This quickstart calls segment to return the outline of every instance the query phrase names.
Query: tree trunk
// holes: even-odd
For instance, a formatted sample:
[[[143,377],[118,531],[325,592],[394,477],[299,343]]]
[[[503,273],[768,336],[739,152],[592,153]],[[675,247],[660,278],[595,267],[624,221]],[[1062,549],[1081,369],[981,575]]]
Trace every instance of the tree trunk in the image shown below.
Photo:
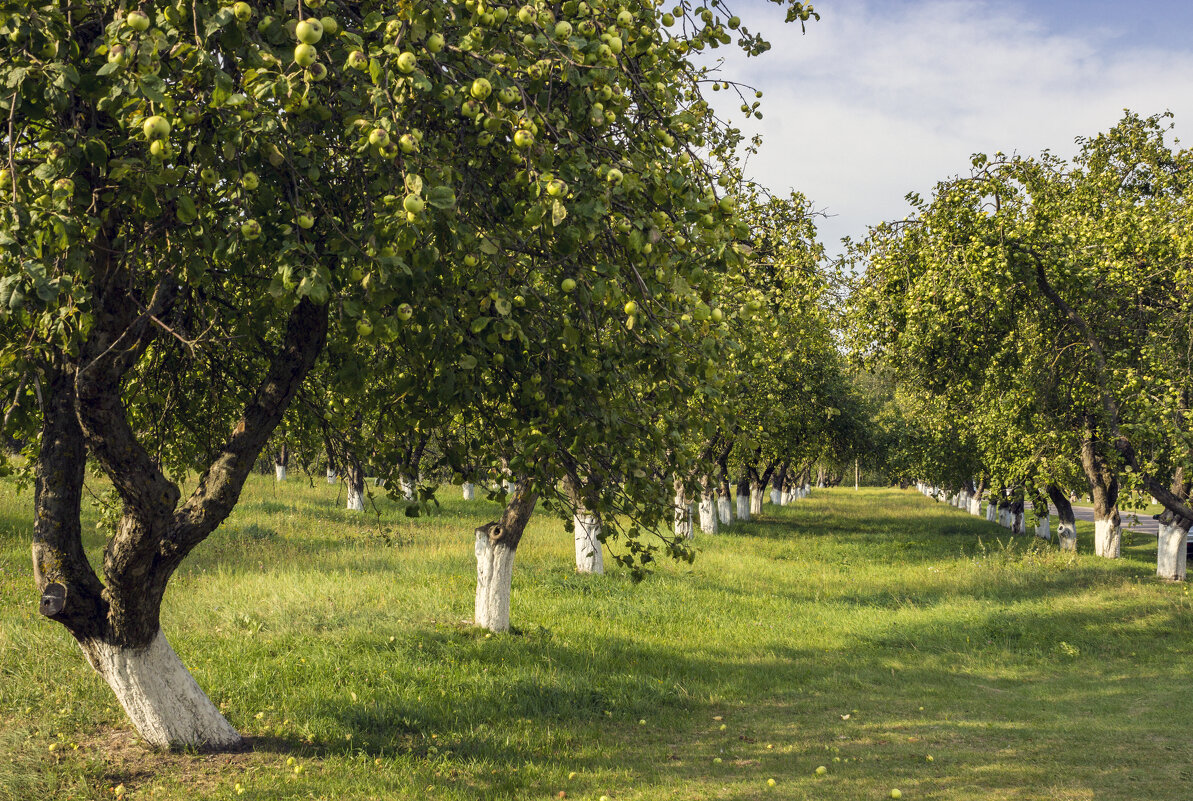
[[[674,481],[674,533],[678,539],[690,540],[694,538],[693,524],[690,506],[682,478],[676,477]]]
[[[1082,466],[1089,482],[1093,499],[1096,555],[1108,558],[1119,558],[1121,554],[1121,520],[1117,505],[1119,487],[1116,473],[1100,450],[1100,445],[1097,436],[1087,431],[1082,443]]]
[[[603,574],[603,548],[601,540],[602,528],[599,516],[580,509],[575,514],[573,518],[575,542],[576,568],[579,573]]]
[[[738,520],[748,522],[750,518],[751,511],[750,506],[750,483],[748,477],[744,477],[736,484],[736,513]]]
[[[513,482],[507,505],[500,521],[487,523],[475,530],[475,554],[477,562],[477,584],[474,611],[474,624],[495,633],[508,631],[510,623],[510,602],[513,569],[516,550],[536,504],[537,495],[525,481]]]
[[[1159,528],[1157,566],[1157,577],[1172,581],[1182,581],[1186,579],[1187,565],[1187,542],[1189,530],[1173,522],[1169,522],[1161,518]]]
[[[345,461],[345,483],[347,490],[347,499],[346,508],[351,511],[365,511],[365,479],[364,470],[358,460],[350,456]]]
[[[329,466],[326,471],[326,479],[328,484],[334,484],[338,481],[338,476],[334,468]]]
[[[475,499],[475,484],[471,482],[464,482],[462,486],[462,496],[464,501],[471,501]]]
[[[750,486],[750,501],[749,514],[754,516],[761,515],[764,501],[764,488],[758,481],[751,481]]]
[[[1058,520],[1057,529],[1058,543],[1062,551],[1076,552],[1077,546],[1077,539],[1074,513],[1068,495],[1055,485],[1049,484],[1046,489],[1052,505],[1056,507]]]
[[[275,469],[275,481],[281,482],[286,480],[289,455],[286,444],[283,442],[274,457]]]

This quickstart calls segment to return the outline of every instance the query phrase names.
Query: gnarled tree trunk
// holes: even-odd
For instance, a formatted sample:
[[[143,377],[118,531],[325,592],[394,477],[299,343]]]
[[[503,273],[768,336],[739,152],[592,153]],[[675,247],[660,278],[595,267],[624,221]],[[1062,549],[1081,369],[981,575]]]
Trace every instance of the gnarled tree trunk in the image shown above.
[[[1074,513],[1068,495],[1055,485],[1049,484],[1046,489],[1052,505],[1056,507],[1057,515],[1057,529],[1058,543],[1061,550],[1075,552],[1077,548],[1077,537]]]
[[[1096,435],[1087,431],[1082,443],[1081,459],[1083,469],[1089,481],[1093,498],[1095,537],[1095,554],[1107,558],[1119,558],[1121,554],[1121,520],[1117,504],[1119,486],[1116,473],[1102,452],[1100,443]]]
[[[483,525],[475,530],[475,554],[477,562],[477,583],[474,610],[474,625],[496,633],[508,631],[510,624],[510,605],[513,570],[516,550],[536,504],[537,495],[525,480],[512,482],[506,508],[500,520]]]

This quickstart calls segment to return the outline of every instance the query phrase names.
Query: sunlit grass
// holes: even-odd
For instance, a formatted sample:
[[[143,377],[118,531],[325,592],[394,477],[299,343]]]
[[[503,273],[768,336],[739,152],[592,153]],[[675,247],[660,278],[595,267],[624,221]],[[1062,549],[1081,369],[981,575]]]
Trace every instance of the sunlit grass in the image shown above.
[[[519,549],[513,600],[514,634],[490,637],[470,627],[474,584],[472,530],[497,512],[487,501],[464,502],[448,487],[440,515],[411,521],[381,500],[381,518],[344,512],[338,486],[254,477],[235,516],[191,557],[171,585],[163,621],[168,638],[236,728],[254,738],[255,751],[233,756],[155,755],[131,744],[123,714],[62,629],[39,618],[28,565],[30,498],[0,487],[0,754],[0,799],[61,798],[109,799],[121,783],[129,798],[210,799],[530,798],[617,799],[884,799],[897,786],[907,799],[1186,798],[1193,745],[1180,711],[1189,707],[1191,633],[1188,588],[1154,580],[1154,540],[1140,537],[1119,562],[1061,554],[907,490],[828,490],[715,536],[700,536],[696,565],[667,564],[638,585],[622,572],[594,578],[574,574],[571,538],[556,519],[538,515]]]

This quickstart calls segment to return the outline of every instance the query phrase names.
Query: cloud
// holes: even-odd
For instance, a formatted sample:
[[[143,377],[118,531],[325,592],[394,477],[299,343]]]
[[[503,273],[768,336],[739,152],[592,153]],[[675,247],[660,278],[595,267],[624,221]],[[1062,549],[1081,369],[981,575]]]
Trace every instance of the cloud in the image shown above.
[[[762,88],[764,120],[744,123],[735,94],[708,94],[722,114],[749,133],[759,131],[764,137],[762,152],[751,161],[749,172],[776,193],[798,188],[831,217],[820,228],[831,253],[842,236],[862,237],[868,224],[904,216],[908,191],[928,192],[936,181],[967,172],[972,153],[1000,151],[1033,154],[1047,148],[1065,157],[1075,153],[1074,139],[1107,130],[1121,118],[1124,107],[1145,115],[1172,109],[1187,128],[1193,117],[1193,52],[1154,47],[1106,28],[1088,27],[1057,31],[1047,18],[1031,16],[1038,5],[972,0],[917,0],[895,3],[872,0],[843,0],[818,7],[824,17],[801,36],[798,25],[783,25],[780,10],[756,1],[740,12],[748,28],[766,31],[774,49],[757,59],[727,53],[723,75]]]

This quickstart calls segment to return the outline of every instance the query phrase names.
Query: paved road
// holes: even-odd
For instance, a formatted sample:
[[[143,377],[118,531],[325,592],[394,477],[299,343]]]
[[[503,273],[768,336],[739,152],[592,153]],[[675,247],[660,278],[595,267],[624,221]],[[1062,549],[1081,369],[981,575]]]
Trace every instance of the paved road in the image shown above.
[[[1120,511],[1121,523],[1122,528],[1152,536],[1158,537],[1158,523],[1151,514]],[[1075,519],[1091,523],[1094,523],[1094,511],[1092,507],[1073,505],[1073,510]],[[1055,506],[1050,506],[1050,512],[1055,522],[1057,514]],[[1025,504],[1026,508],[1030,508],[1031,504]]]

